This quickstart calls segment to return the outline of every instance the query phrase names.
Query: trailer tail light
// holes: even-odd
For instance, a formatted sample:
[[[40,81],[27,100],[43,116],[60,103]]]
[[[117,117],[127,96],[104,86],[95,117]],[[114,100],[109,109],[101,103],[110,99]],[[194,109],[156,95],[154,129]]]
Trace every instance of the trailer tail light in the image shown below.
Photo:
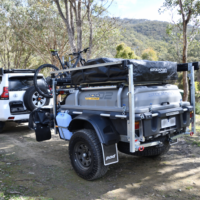
[[[135,130],[138,130],[139,128],[139,122],[135,122]]]
[[[9,97],[9,92],[8,87],[3,87],[3,93],[1,94],[1,98],[5,98],[8,99]]]
[[[194,117],[193,116],[193,112],[190,112],[190,118]]]
[[[59,91],[59,95],[60,93],[61,95],[65,93],[64,91]]]

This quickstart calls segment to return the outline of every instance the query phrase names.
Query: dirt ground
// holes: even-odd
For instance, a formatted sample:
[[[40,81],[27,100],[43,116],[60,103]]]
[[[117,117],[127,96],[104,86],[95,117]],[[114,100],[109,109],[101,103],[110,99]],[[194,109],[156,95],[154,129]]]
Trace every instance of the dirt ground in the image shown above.
[[[200,134],[193,137],[186,136],[179,140],[178,144],[174,145],[167,154],[160,158],[153,159],[149,158],[140,158],[119,153],[119,164],[110,165],[108,173],[102,178],[98,180],[90,182],[82,179],[77,176],[71,166],[68,154],[68,143],[59,139],[58,135],[52,134],[52,140],[39,143],[35,141],[35,136],[33,131],[29,130],[26,124],[16,125],[8,123],[4,131],[0,136],[0,200],[5,200],[9,199],[18,200],[52,200],[91,200],[95,199],[116,200],[154,200],[167,199],[171,200],[196,199],[200,199],[200,144],[199,140]]]

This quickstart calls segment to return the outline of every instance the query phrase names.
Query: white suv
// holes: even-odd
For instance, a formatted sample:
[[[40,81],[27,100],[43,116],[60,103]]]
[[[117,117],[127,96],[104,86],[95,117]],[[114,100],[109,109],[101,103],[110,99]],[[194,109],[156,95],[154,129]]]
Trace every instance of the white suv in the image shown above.
[[[18,123],[22,122],[26,122],[28,121],[30,112],[37,107],[40,107],[44,105],[48,105],[49,103],[49,99],[45,98],[38,94],[38,93],[35,89],[33,81],[35,70],[3,70],[1,67],[0,72],[0,110],[1,108],[0,117],[0,132],[3,132],[2,131],[6,121],[7,122],[13,121]],[[38,76],[38,79],[42,80],[43,78],[42,74]]]

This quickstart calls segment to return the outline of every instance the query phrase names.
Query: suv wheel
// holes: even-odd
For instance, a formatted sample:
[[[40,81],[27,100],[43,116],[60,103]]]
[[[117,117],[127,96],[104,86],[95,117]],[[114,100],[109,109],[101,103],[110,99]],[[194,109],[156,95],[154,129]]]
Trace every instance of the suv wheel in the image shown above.
[[[1,122],[0,120],[0,133],[4,132],[3,131],[4,125],[5,127],[5,122]]]
[[[101,145],[97,136],[94,130],[87,129],[83,129],[74,133],[74,134],[70,140],[69,147],[69,153],[71,162],[74,169],[79,176],[84,179],[89,180],[94,180],[99,178],[103,176],[107,171],[107,166],[104,166],[103,162],[103,158]]]
[[[24,103],[27,109],[31,111],[35,109],[36,108],[41,107],[45,105],[48,105],[50,101],[50,99],[48,98],[46,98],[40,95],[36,90],[34,86],[31,87],[27,89],[25,94],[24,97]]]

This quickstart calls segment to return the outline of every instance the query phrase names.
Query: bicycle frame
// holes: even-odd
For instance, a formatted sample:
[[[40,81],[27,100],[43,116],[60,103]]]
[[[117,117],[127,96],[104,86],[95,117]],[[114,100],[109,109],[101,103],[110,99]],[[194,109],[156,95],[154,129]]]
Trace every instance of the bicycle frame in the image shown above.
[[[86,61],[82,58],[81,53],[85,52],[83,51],[87,52],[87,49],[86,51],[84,50],[77,53],[77,55],[79,55],[71,60],[70,61],[70,62],[76,59],[76,61],[74,65],[71,66],[73,67],[70,66],[69,62],[66,61],[65,64],[66,64],[68,68],[74,68],[78,65],[79,61],[80,62],[82,66],[83,65],[85,64],[82,62]],[[62,62],[57,52],[56,51],[56,55],[58,58],[63,70],[66,69],[66,68]],[[71,55],[76,55],[74,54],[68,54]]]
[[[61,65],[63,70],[67,68],[64,67],[64,65],[61,60],[57,52],[56,55]]]
[[[77,59],[75,63],[72,67],[73,68],[75,68],[77,65],[79,61],[80,61],[83,66],[82,60],[83,62],[83,59],[81,55],[81,53],[79,53],[78,56],[71,60],[72,61],[76,59]],[[68,63],[68,62],[67,61],[67,63]]]

